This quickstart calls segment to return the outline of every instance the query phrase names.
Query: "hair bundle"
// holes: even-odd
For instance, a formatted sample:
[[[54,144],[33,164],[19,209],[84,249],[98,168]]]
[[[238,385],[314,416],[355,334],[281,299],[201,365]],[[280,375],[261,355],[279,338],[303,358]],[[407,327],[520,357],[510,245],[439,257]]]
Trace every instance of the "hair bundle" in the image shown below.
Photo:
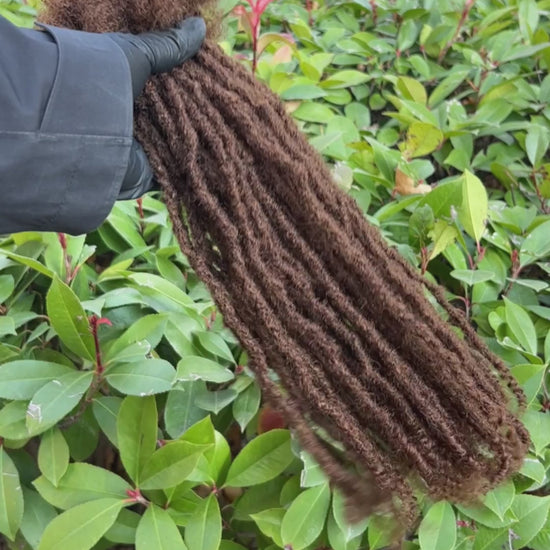
[[[171,73],[152,78],[136,108],[136,131],[161,184],[179,244],[195,271],[208,287],[225,320],[249,354],[249,362],[268,402],[283,413],[304,448],[317,460],[335,487],[339,488],[359,515],[389,509],[408,522],[416,516],[414,492],[418,487],[433,498],[467,502],[488,491],[520,468],[528,443],[528,434],[510,404],[524,405],[523,393],[503,362],[490,352],[462,314],[446,301],[443,289],[430,283],[383,241],[377,229],[368,224],[354,200],[334,184],[329,169],[286,113],[280,99],[210,40],[196,57]],[[168,26],[210,8],[206,2],[170,0],[46,0],[42,20],[52,24],[94,32],[123,31],[139,32]],[[424,295],[427,289],[449,316],[445,322]]]

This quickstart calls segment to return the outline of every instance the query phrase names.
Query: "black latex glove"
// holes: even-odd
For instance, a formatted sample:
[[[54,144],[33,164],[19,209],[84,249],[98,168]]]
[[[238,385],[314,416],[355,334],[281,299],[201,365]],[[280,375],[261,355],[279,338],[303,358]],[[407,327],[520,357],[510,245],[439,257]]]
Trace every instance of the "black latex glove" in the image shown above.
[[[151,75],[168,72],[196,54],[204,41],[206,30],[205,21],[201,18],[193,17],[185,20],[178,26],[167,31],[149,32],[136,35],[124,33],[108,33],[107,36],[117,43],[127,57],[131,74],[134,100],[141,94],[146,82]],[[121,188],[119,199],[134,199],[149,191],[158,188],[154,180],[153,173],[143,149],[135,139],[130,154],[128,169]]]

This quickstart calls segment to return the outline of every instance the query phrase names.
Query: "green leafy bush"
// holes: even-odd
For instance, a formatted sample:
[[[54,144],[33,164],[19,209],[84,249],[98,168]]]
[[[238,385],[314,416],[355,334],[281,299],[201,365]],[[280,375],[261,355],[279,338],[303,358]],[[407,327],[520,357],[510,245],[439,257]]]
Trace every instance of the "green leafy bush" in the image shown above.
[[[9,548],[72,549],[128,547],[178,550],[300,549],[375,550],[387,547],[390,527],[382,517],[349,526],[340,494],[332,494],[319,467],[297,446],[276,412],[264,406],[244,353],[174,241],[165,207],[150,195],[138,203],[119,203],[101,229],[87,236],[23,233],[0,239],[0,529]],[[520,474],[489,494],[481,505],[466,507],[420,500],[422,519],[403,547],[407,550],[550,549],[549,491],[550,443],[550,396],[547,388],[550,353],[550,158],[549,0],[372,0],[309,2],[277,0],[266,7],[258,40],[251,40],[246,3],[228,16],[224,50],[254,65],[258,76],[280,95],[315,148],[332,164],[336,183],[348,191],[391,243],[424,273],[447,287],[449,299],[464,309],[482,337],[507,362],[528,396],[529,407],[523,418],[533,442]],[[35,7],[16,0],[0,0],[0,14],[23,26],[32,24]],[[221,5],[229,15],[237,2],[225,0]]]

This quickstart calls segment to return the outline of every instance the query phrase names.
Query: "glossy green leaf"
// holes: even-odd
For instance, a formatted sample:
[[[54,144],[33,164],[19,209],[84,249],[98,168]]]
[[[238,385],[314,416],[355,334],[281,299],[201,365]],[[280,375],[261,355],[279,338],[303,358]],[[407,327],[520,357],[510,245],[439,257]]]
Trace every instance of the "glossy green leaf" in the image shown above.
[[[140,289],[148,289],[155,292],[171,301],[175,304],[181,306],[194,308],[193,300],[183,291],[173,284],[157,275],[146,273],[133,273],[130,277],[131,280],[139,285]]]
[[[194,404],[202,409],[218,414],[222,410],[233,402],[238,395],[236,391],[230,388],[231,389],[212,391],[204,391],[198,394],[194,400]]]
[[[195,335],[201,346],[209,352],[218,357],[234,364],[235,360],[229,347],[225,340],[217,333],[210,331],[196,331]]]
[[[34,548],[38,547],[42,535],[47,526],[57,515],[56,510],[49,504],[36,492],[23,487],[24,505],[24,513],[20,528],[21,532],[29,544]]]
[[[206,416],[208,413],[195,404],[196,397],[206,392],[206,387],[204,382],[199,380],[194,382],[180,382],[169,392],[164,411],[164,420],[167,432],[170,436],[175,439],[179,437],[190,427],[198,421]]]
[[[21,360],[19,361],[13,361],[0,365],[0,397],[5,399],[24,400],[31,399],[38,390],[48,383],[64,375],[72,372],[71,369],[64,365],[44,361],[28,360]]]
[[[176,525],[168,512],[152,503],[146,511],[138,525],[136,533],[136,550],[187,550],[182,537]]]
[[[300,456],[303,463],[303,467],[300,478],[300,485],[303,487],[311,487],[324,484],[329,480],[321,468],[319,464],[315,461],[311,455],[304,451],[301,451]]]
[[[465,283],[466,285],[471,286],[478,283],[489,281],[494,279],[495,275],[492,271],[482,270],[455,270],[451,271],[450,275],[454,278]]]
[[[315,541],[323,529],[325,522],[330,502],[330,490],[328,484],[318,486],[308,489],[298,496],[290,506],[286,512],[282,522],[281,531],[281,535],[283,542],[293,548],[293,550],[301,550],[307,547]]]
[[[45,530],[37,550],[58,550],[62,548],[69,548],[73,550],[88,550],[94,546],[115,521],[121,509],[127,505],[124,500],[114,499],[102,499],[84,503],[74,507],[54,519]]]
[[[550,506],[550,496],[542,497],[531,495],[523,494],[516,497],[512,505],[512,510],[517,518],[518,522],[514,524],[513,529],[517,537],[513,542],[513,548],[520,549],[528,547],[530,542],[544,525],[547,519]]]
[[[326,80],[321,83],[321,86],[325,89],[331,89],[346,88],[359,85],[369,81],[372,77],[368,74],[355,70],[343,70],[333,74]]]
[[[61,430],[54,428],[47,432],[42,436],[38,452],[38,465],[42,474],[56,487],[59,481],[65,473],[69,464],[69,448]]]
[[[443,501],[432,505],[422,520],[418,531],[421,550],[452,550],[455,544],[457,535],[456,530],[456,518],[452,506],[448,503]]]
[[[0,436],[7,439],[18,440],[28,439],[30,435],[26,425],[26,418],[28,403],[25,401],[13,401],[0,408]]]
[[[206,358],[197,356],[185,356],[178,362],[176,377],[179,381],[189,381],[202,380],[212,382],[221,383],[229,381],[233,379],[234,375],[229,369],[225,368],[216,362]]]
[[[0,448],[0,533],[4,534],[7,538],[13,541],[21,523],[23,517],[24,505],[22,489],[18,472],[12,460],[3,448]]]
[[[368,519],[355,523],[350,523],[346,516],[346,506],[345,499],[341,492],[336,491],[333,493],[332,506],[332,512],[335,520],[343,536],[344,542],[349,542],[360,536],[366,531],[368,523]]]
[[[550,233],[550,219],[537,227],[527,235],[520,248],[520,262],[522,267],[530,264],[540,259],[550,255],[550,239],[547,238]]]
[[[261,400],[261,392],[259,387],[256,383],[252,383],[242,392],[241,392],[233,403],[233,416],[240,426],[242,431],[244,431],[249,423],[256,414],[258,412]]]
[[[443,133],[436,127],[431,124],[423,122],[415,122],[408,128],[407,137],[403,154],[408,159],[415,158],[427,155],[433,152],[439,147],[443,140]]]
[[[6,301],[11,295],[15,287],[13,276],[9,275],[0,275],[0,304]]]
[[[237,456],[230,467],[225,484],[226,486],[245,487],[260,484],[270,480],[282,473],[294,459],[291,449],[290,433],[286,430],[272,430],[253,439]]]
[[[150,459],[156,449],[157,435],[157,411],[155,398],[151,396],[140,398],[130,396],[125,398],[120,407],[117,420],[117,438],[121,460],[129,476],[135,483],[139,484],[144,466]]]
[[[513,482],[509,481],[504,483],[495,489],[489,492],[485,497],[483,504],[489,509],[495,513],[499,518],[504,519],[504,515],[510,507],[516,495],[515,488]]]
[[[92,405],[93,414],[100,428],[114,446],[118,448],[117,419],[122,402],[122,398],[109,396],[101,396],[101,397],[94,399]]]
[[[183,441],[177,441],[175,442],[170,442],[153,453],[143,467],[141,472],[139,485],[143,490],[160,489],[167,489],[180,484],[188,477],[195,468],[201,456],[206,449],[205,446],[196,445]]]
[[[76,294],[64,283],[55,275],[46,298],[46,305],[49,318],[52,325],[63,342],[67,347],[76,354],[89,360],[93,360],[95,356],[95,348],[93,336],[92,336],[86,314]]]
[[[256,514],[252,514],[251,517],[263,534],[271,538],[279,547],[283,547],[283,544],[281,536],[281,530],[282,522],[286,512],[285,508],[275,508],[261,511]]]
[[[330,544],[333,550],[358,550],[361,543],[362,535],[358,536],[349,540],[347,539],[348,533],[343,532],[335,519],[332,511],[330,510],[327,521],[327,533]]]
[[[36,392],[27,408],[26,423],[30,434],[35,435],[45,431],[56,423],[76,406],[90,386],[94,375],[92,372],[85,372],[75,371],[64,375],[48,383]]]
[[[479,242],[485,230],[486,221],[488,214],[488,201],[487,192],[483,184],[479,178],[467,170],[465,170],[462,180],[462,204],[458,210],[458,218],[466,231],[472,238]]]
[[[127,495],[127,490],[131,489],[130,485],[123,479],[114,473],[94,465],[83,463],[71,463],[56,487],[42,475],[32,482],[34,486],[47,502],[60,509],[68,509],[88,501],[108,498],[115,499],[124,499]]]
[[[189,549],[198,550],[218,550],[221,538],[222,530],[222,520],[218,501],[213,493],[210,496],[202,500],[195,510],[186,526],[185,533],[185,541]]]
[[[508,299],[504,298],[505,304],[506,322],[510,330],[510,336],[522,346],[525,350],[534,355],[537,353],[537,334],[533,323],[528,313],[520,306],[514,303]]]
[[[137,362],[117,364],[108,370],[106,374],[106,379],[111,386],[123,394],[142,397],[159,393],[163,393],[169,391],[173,384],[175,379],[175,371],[172,365],[168,361],[160,359],[145,359],[147,360]]]

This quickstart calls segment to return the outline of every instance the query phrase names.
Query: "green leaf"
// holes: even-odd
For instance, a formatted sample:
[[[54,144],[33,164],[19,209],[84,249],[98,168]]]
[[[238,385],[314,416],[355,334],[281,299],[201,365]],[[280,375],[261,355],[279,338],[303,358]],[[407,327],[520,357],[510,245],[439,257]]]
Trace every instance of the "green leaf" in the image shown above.
[[[404,157],[408,159],[424,156],[429,154],[436,150],[443,141],[443,133],[438,128],[431,124],[422,122],[415,122],[408,128],[407,137],[403,153]]]
[[[294,84],[282,92],[280,98],[285,101],[306,100],[321,98],[326,96],[327,92],[318,86],[310,84]]]
[[[500,550],[509,541],[509,530],[506,528],[502,528],[490,529],[481,525],[477,527],[473,549],[474,550]]]
[[[461,70],[452,72],[438,84],[431,94],[428,103],[429,107],[434,107],[442,101],[464,82],[470,71],[468,70]]]
[[[0,255],[4,255],[16,262],[26,266],[50,278],[54,278],[54,272],[45,267],[42,263],[32,258],[14,253],[4,249],[0,249]]]
[[[520,306],[514,303],[505,297],[504,299],[505,305],[506,322],[511,332],[510,336],[531,354],[536,355],[537,351],[537,336],[535,327],[528,313]]]
[[[14,320],[12,317],[2,316],[0,318],[0,336],[4,336],[11,335],[15,336],[17,334]]]
[[[368,536],[369,550],[378,550],[390,546],[392,529],[395,529],[395,523],[390,517],[384,516],[374,516],[369,523],[368,532]]]
[[[360,536],[366,531],[368,523],[367,519],[354,524],[349,523],[346,517],[346,506],[345,499],[340,491],[333,491],[332,510],[334,518],[343,535],[345,542],[348,542]]]
[[[312,487],[324,484],[328,481],[327,477],[320,466],[309,453],[302,451],[300,453],[300,457],[303,463],[303,468],[300,477],[300,485],[303,487]]]
[[[49,504],[36,492],[23,487],[24,505],[24,513],[20,528],[21,532],[29,544],[34,548],[38,547],[39,542],[46,527],[57,515],[55,509]]]
[[[488,214],[488,201],[487,192],[483,184],[479,178],[466,169],[462,178],[462,194],[463,200],[462,204],[458,210],[458,216],[459,220],[468,234],[479,243],[485,230],[486,221]]]
[[[327,525],[327,533],[329,542],[333,550],[358,550],[360,546],[363,537],[361,535],[351,540],[346,540],[346,535],[340,528],[335,519],[332,511],[328,514]]]
[[[546,369],[546,365],[524,364],[521,364],[511,367],[511,372],[520,384],[526,396],[527,402],[529,404],[536,398],[541,387],[544,375]]]
[[[195,405],[207,411],[213,412],[214,414],[218,414],[223,409],[234,401],[238,395],[236,391],[232,389],[225,389],[227,390],[209,391],[202,391],[195,399]]]
[[[86,314],[76,294],[55,275],[46,298],[46,307],[50,322],[64,344],[73,352],[83,358],[93,361],[95,356],[95,345]]]
[[[110,385],[122,393],[127,395],[138,396],[146,396],[169,391],[175,379],[175,371],[172,365],[168,361],[160,359],[145,359],[147,360],[118,364],[109,369],[106,374],[106,379]]]
[[[127,482],[117,475],[105,469],[85,463],[71,463],[56,487],[43,476],[33,481],[33,485],[45,500],[57,508],[66,509],[89,501],[108,498],[115,499],[124,499],[127,495],[127,490],[132,488]]]
[[[0,398],[19,400],[30,400],[37,391],[49,382],[66,374],[73,372],[71,369],[64,365],[44,361],[27,360],[13,361],[0,365]]]
[[[101,499],[78,505],[55,518],[48,526],[44,532],[38,550],[57,550],[64,548],[75,550],[88,550],[94,546],[108,529],[113,525],[121,509],[128,504],[124,500],[114,499]]]
[[[54,427],[42,436],[38,452],[38,465],[42,474],[56,487],[59,481],[65,473],[69,464],[69,447],[61,431]]]
[[[513,545],[514,549],[520,549],[528,547],[530,542],[542,528],[546,521],[550,505],[550,497],[540,497],[532,495],[522,494],[515,497],[511,508],[518,520],[513,526],[513,530],[518,538],[513,541]]]
[[[0,304],[6,301],[11,295],[14,290],[15,286],[14,280],[13,276],[9,275],[0,275]]]
[[[139,485],[141,472],[155,451],[157,439],[157,411],[155,398],[152,396],[141,398],[131,396],[125,398],[120,407],[117,422],[117,438],[119,447],[120,457],[126,471],[132,480]]]
[[[188,428],[208,414],[195,404],[195,398],[206,391],[204,381],[197,381],[195,382],[178,383],[169,393],[164,411],[164,421],[167,433],[175,439],[181,436]]]
[[[477,269],[478,270],[453,270],[450,274],[452,277],[465,283],[466,285],[471,286],[475,284],[487,281],[493,280],[495,276],[494,272],[490,271],[481,270]]]
[[[504,515],[510,507],[516,495],[514,485],[512,481],[508,481],[490,492],[485,496],[484,503],[485,506],[496,514],[500,519],[504,520]]]
[[[195,445],[185,441],[177,441],[168,443],[153,453],[142,469],[139,486],[144,490],[161,489],[168,489],[176,486],[185,481],[195,468],[201,456],[208,447]]]
[[[194,311],[195,305],[192,299],[182,290],[172,283],[157,275],[146,273],[132,273],[128,278],[139,286],[139,290],[147,295],[151,294],[166,298],[168,302],[187,310]],[[175,306],[170,310],[178,311]]]
[[[320,103],[310,102],[304,102],[292,113],[295,118],[309,122],[324,123],[328,122],[334,115],[334,111],[327,106]]]
[[[539,460],[530,457],[526,457],[524,460],[523,465],[519,473],[524,476],[534,481],[541,485],[545,478],[546,470]]]
[[[333,89],[346,88],[359,85],[369,81],[372,77],[368,74],[355,70],[343,70],[333,74],[326,80],[321,83],[322,88]]]
[[[209,352],[216,356],[235,364],[235,360],[229,347],[225,340],[218,334],[211,331],[196,331],[195,334],[199,341],[201,346]]]
[[[261,400],[261,392],[259,386],[255,383],[251,383],[244,391],[239,394],[233,404],[233,416],[243,431],[243,433],[249,423],[256,414],[259,408]]]
[[[533,124],[529,126],[529,129],[525,141],[525,145],[528,157],[533,167],[537,167],[547,152],[550,144],[550,133],[548,129],[542,126]]]
[[[522,420],[529,432],[532,444],[537,455],[542,456],[545,449],[550,443],[550,415],[548,414],[530,409],[528,409],[523,415]]]
[[[116,358],[120,362],[124,360],[122,358],[125,354],[125,350],[130,347],[138,344],[144,355],[158,344],[163,335],[167,320],[166,316],[162,314],[152,314],[141,318],[130,326],[113,344],[108,350],[104,357],[106,362]]]
[[[28,403],[23,401],[12,401],[4,406],[0,411],[0,437],[15,440],[28,439],[30,436],[26,424],[26,415]]]
[[[186,526],[185,533],[185,542],[190,549],[197,550],[218,550],[221,539],[222,529],[222,520],[218,502],[213,493],[198,505]]]
[[[170,514],[165,510],[153,504],[150,504],[138,525],[136,533],[136,550],[187,550],[179,531]]]
[[[93,413],[100,428],[114,446],[118,448],[117,419],[123,399],[119,397],[102,396],[93,400],[92,407]]]
[[[13,462],[10,457],[2,447],[0,447],[0,533],[2,533],[9,539],[13,541],[21,523],[23,516],[24,505],[22,489],[18,472]]]
[[[520,265],[523,267],[537,261],[550,255],[550,240],[548,236],[550,233],[550,219],[537,227],[527,235],[520,248]]]
[[[456,540],[456,521],[455,514],[452,507],[448,502],[443,501],[432,505],[422,520],[418,532],[421,550],[453,550]]]
[[[267,509],[250,516],[263,534],[271,538],[279,547],[283,547],[283,544],[281,536],[281,527],[284,516],[287,511],[283,508],[275,508],[273,509]]]
[[[36,435],[45,431],[55,424],[72,410],[79,402],[83,395],[88,390],[95,373],[75,371],[64,375],[48,383],[36,392],[27,408],[26,425],[31,435]]]
[[[284,543],[289,545],[294,550],[302,550],[314,542],[323,530],[330,502],[330,491],[328,483],[312,488],[308,489],[297,497],[287,510],[283,519],[281,530],[281,536]]]
[[[291,449],[290,433],[286,430],[276,429],[260,435],[251,441],[237,456],[231,466],[224,486],[244,487],[261,484],[278,476],[290,465],[294,458]]]
[[[432,230],[427,234],[433,240],[433,248],[428,259],[432,260],[441,253],[450,245],[455,242],[458,235],[457,229],[443,220],[439,220],[435,224]]]
[[[207,358],[196,356],[185,356],[179,362],[177,368],[176,378],[181,381],[190,381],[201,380],[218,383],[222,383],[232,380],[235,376],[230,370]]]
[[[397,79],[396,87],[406,99],[426,105],[427,100],[427,96],[425,88],[419,81],[410,77],[402,76]]]
[[[136,540],[136,531],[142,516],[137,513],[127,509],[122,509],[116,521],[106,533],[105,532],[104,538],[111,542],[128,545],[134,545]]]
[[[222,540],[220,543],[219,550],[247,550],[245,547],[239,544],[229,540]]]

